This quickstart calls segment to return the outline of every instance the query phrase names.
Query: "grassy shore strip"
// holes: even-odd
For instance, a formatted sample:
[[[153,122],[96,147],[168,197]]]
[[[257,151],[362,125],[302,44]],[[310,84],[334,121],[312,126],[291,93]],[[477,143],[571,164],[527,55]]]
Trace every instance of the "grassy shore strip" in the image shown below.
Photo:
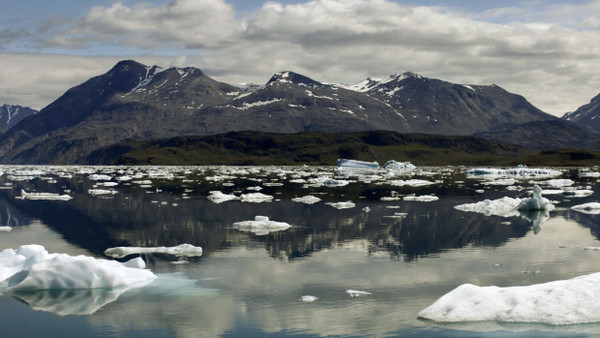
[[[537,153],[519,146],[481,138],[464,136],[444,136],[417,134],[402,134],[390,131],[378,131],[347,133],[310,132],[295,134],[279,134],[244,131],[208,136],[191,136],[144,142],[129,142],[101,149],[90,155],[85,162],[89,164],[216,165],[335,165],[337,158],[349,158],[367,161],[377,161],[382,164],[391,159],[399,161],[409,161],[416,165],[514,165],[523,163],[528,165],[545,166],[587,166],[600,165],[600,152],[566,149]]]

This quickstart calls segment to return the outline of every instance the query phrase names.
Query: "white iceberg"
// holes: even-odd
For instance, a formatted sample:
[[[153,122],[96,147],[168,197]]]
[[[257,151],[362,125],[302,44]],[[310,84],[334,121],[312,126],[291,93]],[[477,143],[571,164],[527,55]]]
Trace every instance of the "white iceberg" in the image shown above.
[[[409,196],[404,196],[403,199],[405,201],[427,202],[431,202],[439,200],[439,199],[437,196],[429,195],[415,196],[417,195],[407,195]]]
[[[398,162],[394,160],[390,160],[383,165],[383,167],[386,171],[386,175],[389,176],[393,176],[411,173],[411,172],[415,170],[416,168],[412,163],[408,162]]]
[[[589,214],[600,214],[600,203],[598,202],[590,202],[586,203],[577,205],[571,207],[571,209],[584,213]]]
[[[260,193],[251,193],[247,194],[242,194],[239,198],[240,201],[244,202],[253,203],[257,203],[270,202],[273,200],[273,196],[268,195]]]
[[[356,207],[354,206],[356,205],[352,202],[348,201],[344,202],[335,202],[325,203],[337,209],[348,209]]]
[[[78,289],[111,288],[134,285],[152,280],[157,277],[149,270],[143,269],[145,263],[139,258],[123,263],[85,256],[72,256],[65,254],[49,254],[42,245],[23,245],[16,250],[7,249],[0,252],[0,291],[10,292],[18,290],[53,290]]]
[[[108,195],[113,195],[118,193],[119,192],[113,189],[88,189],[88,194],[93,195],[91,196]]]
[[[551,211],[555,209],[555,206],[547,199],[541,196],[542,189],[537,185],[535,185],[533,191],[533,198],[512,198],[507,196],[494,200],[487,199],[483,201],[458,205],[454,207],[455,209],[467,212],[478,212],[487,216],[494,215],[504,217],[520,216],[519,210],[546,210]]]
[[[440,298],[431,305],[418,313],[418,317],[438,322],[448,323],[486,321],[491,321],[521,323],[537,323],[555,325],[568,325],[600,322],[600,290],[597,286],[600,282],[600,272],[571,279],[527,286],[505,287],[489,286],[481,287],[470,284],[463,284]]]
[[[233,227],[241,231],[252,232],[257,235],[266,235],[272,232],[281,231],[286,230],[291,227],[290,224],[283,222],[272,221],[266,216],[255,216],[255,220],[247,221],[242,221],[234,223]]]
[[[366,168],[378,170],[380,167],[378,163],[379,162],[371,162],[361,161],[349,159],[339,159],[338,158],[337,163],[338,168],[360,168],[358,169]]]
[[[43,192],[39,193],[28,193],[21,189],[21,195],[16,197],[21,199],[36,200],[50,200],[67,201],[72,199],[71,195],[65,194],[61,195],[54,193],[47,193]]]
[[[559,176],[563,172],[556,170],[544,168],[535,168],[519,167],[517,168],[506,169],[492,168],[475,168],[471,169],[466,172],[468,178],[503,177],[528,178],[549,178]]]
[[[534,184],[533,192],[533,196],[530,198],[526,198],[521,201],[517,207],[518,210],[552,210],[556,207],[547,199],[543,198],[541,194],[542,190],[540,186]]]
[[[349,289],[345,291],[348,294],[352,297],[359,297],[363,296],[372,295],[372,293],[366,291]]]
[[[106,249],[104,252],[105,255],[110,256],[114,258],[122,258],[134,254],[155,254],[153,253],[172,255],[178,257],[192,257],[201,256],[203,252],[201,247],[194,246],[190,244],[181,244],[181,245],[170,247],[163,247],[165,246],[157,247],[117,247]]]
[[[239,199],[238,197],[232,194],[224,194],[223,192],[219,191],[210,191],[209,194],[208,199],[213,202],[219,204],[225,202]]]
[[[395,186],[405,186],[418,187],[430,185],[434,184],[435,182],[419,179],[411,179],[409,180],[393,180],[386,182],[389,184]]]
[[[317,203],[321,201],[321,199],[315,196],[310,195],[306,195],[308,196],[298,197],[292,198],[292,201],[302,203],[311,205]]]
[[[476,212],[481,213],[487,216],[496,215],[496,216],[507,217],[518,216],[517,206],[521,203],[521,199],[517,198],[511,198],[506,196],[495,200],[490,200],[488,199],[474,203],[468,203],[454,206],[455,209],[467,212]]]
[[[318,298],[318,297],[310,295],[304,295],[306,296],[302,296],[301,299],[304,302],[313,302],[319,299]]]

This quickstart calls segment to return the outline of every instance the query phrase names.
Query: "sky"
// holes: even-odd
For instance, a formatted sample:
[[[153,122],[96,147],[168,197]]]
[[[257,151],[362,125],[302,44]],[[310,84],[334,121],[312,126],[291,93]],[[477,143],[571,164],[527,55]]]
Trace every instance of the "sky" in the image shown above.
[[[70,88],[107,71],[120,60],[132,59],[145,64],[166,67],[196,67],[212,78],[232,84],[252,83],[263,84],[277,71],[294,71],[322,82],[353,84],[370,77],[383,77],[407,71],[455,83],[482,85],[496,84],[509,91],[523,96],[542,111],[560,116],[587,103],[600,92],[600,0],[532,0],[528,1],[432,0],[296,0],[274,1],[234,0],[85,0],[23,0],[4,2],[0,14],[0,103],[25,105],[40,109],[52,102]]]

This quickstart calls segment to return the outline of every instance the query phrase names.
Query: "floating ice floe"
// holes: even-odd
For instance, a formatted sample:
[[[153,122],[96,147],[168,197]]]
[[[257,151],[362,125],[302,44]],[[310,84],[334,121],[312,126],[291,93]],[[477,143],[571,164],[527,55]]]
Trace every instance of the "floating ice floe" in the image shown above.
[[[109,181],[113,178],[109,175],[103,174],[92,174],[88,176],[89,181],[90,180],[99,181]]]
[[[371,162],[361,161],[349,159],[337,159],[337,168],[341,170],[349,170],[364,171],[362,170],[371,171],[377,171],[381,168],[378,162]]]
[[[257,235],[266,235],[272,232],[281,231],[286,230],[291,227],[290,224],[283,222],[272,221],[266,216],[255,216],[255,220],[247,221],[242,221],[234,223],[233,227],[241,231],[252,232]]]
[[[67,201],[72,199],[71,195],[65,194],[61,195],[54,193],[29,193],[25,192],[22,188],[21,193],[21,195],[16,197],[16,198],[32,200],[52,200]]]
[[[163,254],[172,255],[178,257],[194,257],[201,256],[203,252],[202,248],[188,244],[181,244],[181,245],[170,247],[117,247],[106,249],[103,254],[115,258],[122,258],[134,254]]]
[[[88,194],[95,196],[102,195],[113,195],[118,193],[119,192],[113,189],[88,189]]]
[[[481,287],[470,284],[463,284],[440,298],[431,305],[418,313],[418,317],[438,322],[449,323],[486,321],[491,321],[521,323],[537,323],[553,325],[566,325],[592,323],[600,322],[600,290],[597,286],[600,282],[600,272],[571,279],[527,286],[505,287],[489,286]]]
[[[13,228],[9,226],[0,226],[0,232],[9,232],[13,230]]]
[[[209,194],[208,199],[215,203],[219,204],[225,202],[239,199],[238,197],[232,194],[225,194],[220,191],[210,191]]]
[[[113,288],[123,286],[128,286],[148,281],[157,277],[150,271],[145,269],[145,263],[139,257],[124,263],[85,256],[72,256],[65,254],[49,254],[42,245],[23,245],[16,250],[7,249],[0,252],[0,291],[33,290],[91,289],[98,288]]]
[[[572,205],[571,209],[584,213],[589,214],[600,214],[600,203],[598,202],[590,202],[582,204],[573,206]]]
[[[594,193],[594,191],[589,189],[566,189],[561,193],[565,196],[571,197],[574,198],[578,198],[590,196]]]
[[[573,180],[569,179],[553,179],[542,182],[539,182],[548,185],[552,187],[567,187],[571,186],[575,183]]]
[[[335,202],[325,203],[337,209],[345,209],[354,208],[355,206],[356,205],[352,202],[348,201],[344,202]]]
[[[394,176],[411,173],[411,172],[415,170],[416,168],[412,163],[408,162],[398,162],[394,160],[390,160],[383,165],[383,167],[386,171],[386,176],[391,177],[389,176]]]
[[[243,202],[254,203],[270,202],[273,200],[273,196],[268,195],[260,193],[249,193],[247,194],[242,194],[239,198],[239,200]]]
[[[541,188],[535,184],[533,191],[533,198],[512,198],[507,196],[494,200],[487,199],[479,202],[456,205],[454,208],[458,210],[469,212],[476,212],[481,213],[487,216],[494,215],[504,217],[520,216],[519,210],[546,210],[551,211],[555,209],[554,205],[547,199],[541,196]]]
[[[315,196],[310,195],[306,195],[308,196],[298,197],[292,198],[292,201],[302,203],[311,205],[317,203],[321,201],[321,199]]]
[[[352,297],[359,297],[363,296],[372,295],[372,293],[365,291],[349,289],[345,291],[348,294]]]
[[[306,296],[302,296],[301,299],[304,302],[313,302],[319,299],[318,298],[318,297],[310,295],[304,295]]]
[[[471,169],[466,172],[468,178],[504,177],[527,178],[549,178],[559,176],[563,172],[556,170],[544,168],[533,168],[519,167],[517,168],[506,169],[492,168],[475,168]]]
[[[407,195],[409,196],[404,196],[403,199],[405,201],[427,202],[431,202],[439,200],[439,199],[437,196],[429,195],[415,196],[417,195]]]
[[[435,182],[419,179],[411,179],[409,180],[395,180],[387,181],[388,184],[395,186],[405,186],[418,187],[430,185],[435,184]]]

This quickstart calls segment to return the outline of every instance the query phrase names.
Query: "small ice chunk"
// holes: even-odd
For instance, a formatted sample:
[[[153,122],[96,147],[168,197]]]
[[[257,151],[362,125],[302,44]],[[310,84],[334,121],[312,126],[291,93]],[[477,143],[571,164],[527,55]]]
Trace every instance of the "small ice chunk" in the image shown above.
[[[386,175],[389,176],[393,176],[411,173],[412,171],[416,169],[416,168],[412,163],[408,162],[398,162],[394,160],[390,160],[383,165],[383,167],[386,171]]]
[[[586,203],[577,205],[571,207],[571,209],[584,213],[591,214],[600,214],[600,203],[598,202],[590,202]]]
[[[219,191],[210,191],[209,194],[208,199],[215,203],[219,204],[225,202],[239,199],[238,197],[232,194],[224,194],[223,192]]]
[[[440,199],[436,196],[430,195],[414,196],[416,195],[407,195],[409,196],[404,196],[403,199],[405,201],[427,202],[431,202],[439,200]]]
[[[271,232],[281,231],[286,230],[291,227],[288,223],[282,222],[272,221],[266,216],[259,216],[257,215],[253,221],[248,221],[234,222],[233,227],[241,231],[253,232],[257,235],[266,235]]]
[[[319,299],[318,298],[318,297],[310,295],[304,295],[306,296],[302,296],[301,299],[304,302],[313,302]]]
[[[28,193],[21,189],[21,195],[16,198],[34,200],[50,200],[67,201],[72,199],[71,195],[65,194],[61,195],[54,193],[47,193],[43,192],[39,193]]]
[[[317,203],[321,201],[321,199],[315,196],[310,195],[306,195],[308,196],[298,197],[292,198],[292,201],[296,202],[303,203],[311,205]]]
[[[260,193],[251,193],[247,194],[242,194],[239,198],[239,200],[243,202],[254,203],[270,202],[273,200],[273,196]]]
[[[361,161],[349,159],[338,159],[337,162],[337,167],[341,169],[356,169],[379,170],[380,166],[379,166],[378,162],[371,162]]]
[[[363,296],[372,295],[372,293],[365,291],[349,289],[345,291],[348,294],[352,297],[359,297]]]
[[[9,226],[0,226],[0,232],[9,232],[13,230],[13,228]]]
[[[354,203],[350,201],[345,201],[347,202],[338,202],[332,203],[334,202],[326,203],[327,204],[337,209],[345,209],[354,208],[355,206],[355,204]]]
[[[165,246],[157,247],[117,247],[106,249],[104,252],[105,255],[110,256],[114,258],[122,258],[134,254],[151,254],[155,253],[172,255],[178,257],[193,257],[202,255],[202,248],[194,246],[190,244],[179,244],[181,245],[170,247],[163,247]]]
[[[88,194],[93,195],[91,196],[106,195],[113,195],[118,193],[119,192],[113,189],[88,189]]]

